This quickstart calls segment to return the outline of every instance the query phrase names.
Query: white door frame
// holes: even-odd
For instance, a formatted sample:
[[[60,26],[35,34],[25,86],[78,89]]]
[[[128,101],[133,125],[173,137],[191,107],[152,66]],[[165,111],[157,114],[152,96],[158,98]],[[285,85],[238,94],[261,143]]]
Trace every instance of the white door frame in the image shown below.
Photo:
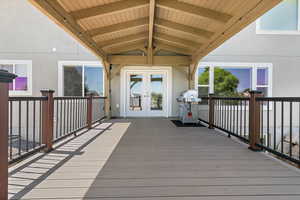
[[[120,116],[123,117],[127,117],[126,104],[126,100],[127,94],[126,89],[127,91],[127,80],[126,76],[128,72],[166,72],[167,76],[166,75],[167,80],[166,82],[167,92],[166,105],[167,103],[166,110],[167,108],[166,115],[162,117],[167,117],[172,116],[172,67],[170,66],[151,66],[153,67],[145,66],[125,66],[121,68],[120,79],[120,93],[121,91],[120,98]]]

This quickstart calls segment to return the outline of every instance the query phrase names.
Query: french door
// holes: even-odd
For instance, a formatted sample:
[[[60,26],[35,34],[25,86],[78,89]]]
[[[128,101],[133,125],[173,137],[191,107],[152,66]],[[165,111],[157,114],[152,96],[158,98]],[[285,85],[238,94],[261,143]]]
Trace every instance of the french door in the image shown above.
[[[126,77],[127,88],[126,93],[127,93],[126,98],[126,115],[131,117],[135,117],[139,116],[144,117],[150,117],[167,116],[167,72],[161,71],[140,71],[136,72],[127,72]]]

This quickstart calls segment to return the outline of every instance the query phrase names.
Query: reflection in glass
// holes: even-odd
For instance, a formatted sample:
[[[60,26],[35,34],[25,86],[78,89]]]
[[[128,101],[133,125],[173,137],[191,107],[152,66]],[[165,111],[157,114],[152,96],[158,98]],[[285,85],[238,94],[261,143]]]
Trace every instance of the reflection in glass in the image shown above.
[[[143,76],[141,75],[130,75],[130,91],[129,110],[134,111],[141,111],[142,109],[142,86]]]
[[[64,95],[67,96],[82,96],[82,67],[80,66],[64,66]]]
[[[257,85],[268,85],[268,69],[266,68],[259,68],[261,69],[257,69]]]
[[[85,67],[84,70],[85,77],[84,78],[85,84],[84,82],[85,91],[84,89],[85,96],[89,95],[91,93],[96,96],[103,96],[103,68],[95,67]]]
[[[163,75],[159,74],[160,75],[151,75],[151,81],[150,79],[151,89],[151,110],[163,110],[162,103],[163,105]]]
[[[15,74],[19,77],[15,78],[15,90],[17,90],[26,91],[28,87],[27,65],[21,64],[16,64],[15,67]]]
[[[266,97],[268,97],[268,87],[257,87],[257,91],[261,91],[263,96]]]
[[[13,73],[13,65],[11,64],[0,64],[0,69],[8,71],[8,72]],[[9,90],[13,90],[13,82],[12,82],[10,83],[9,84]]]
[[[298,0],[284,0],[284,1],[274,8],[268,12],[261,18],[260,23],[260,28],[261,30],[290,31],[294,31],[298,29],[298,14],[299,16],[298,9]]]
[[[214,70],[214,90],[216,95],[221,96],[245,96],[249,92],[251,87],[252,73],[252,69],[250,68],[224,68],[216,67]]]
[[[201,87],[203,86],[199,86],[198,89],[198,96],[201,97],[207,97],[209,94],[209,87],[205,86]]]
[[[209,85],[209,67],[204,67],[206,68],[199,68],[198,71],[198,85]]]

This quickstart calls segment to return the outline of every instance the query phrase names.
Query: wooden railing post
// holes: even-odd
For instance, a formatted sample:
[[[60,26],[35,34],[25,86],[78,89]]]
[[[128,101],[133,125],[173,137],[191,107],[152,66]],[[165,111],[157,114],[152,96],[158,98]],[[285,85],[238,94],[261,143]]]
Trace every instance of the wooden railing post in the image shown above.
[[[214,103],[213,94],[209,94],[209,129],[213,129],[214,127]]]
[[[42,143],[46,145],[45,150],[45,152],[48,152],[52,150],[53,149],[52,144],[53,146],[53,131],[54,121],[53,123],[54,117],[54,100],[53,98],[54,90],[41,90],[41,95],[47,97],[47,101],[42,101]]]
[[[93,94],[89,94],[87,104],[88,104],[87,107],[87,123],[88,129],[91,129],[92,127],[92,120],[93,104]]]
[[[249,113],[249,145],[250,143],[249,149],[253,150],[254,151],[259,151],[262,149],[255,144],[259,144],[260,140],[260,105],[256,98],[261,96],[262,93],[259,91],[250,91]]]
[[[9,92],[9,83],[12,82],[16,75],[10,73],[4,70],[0,70],[0,199],[4,200],[8,199],[8,130],[8,120],[9,116],[8,112],[9,102],[8,104]]]

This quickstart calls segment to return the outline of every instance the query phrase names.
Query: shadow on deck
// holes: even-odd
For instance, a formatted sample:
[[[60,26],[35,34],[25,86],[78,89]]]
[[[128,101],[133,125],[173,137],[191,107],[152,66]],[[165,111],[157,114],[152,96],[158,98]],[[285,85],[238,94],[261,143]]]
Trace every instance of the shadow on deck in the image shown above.
[[[117,199],[163,199],[172,200],[187,199],[191,200],[198,199],[243,199],[288,199],[295,200],[300,198],[300,172],[295,168],[286,165],[262,153],[252,152],[244,145],[227,137],[221,133],[202,127],[195,128],[191,127],[178,128],[168,119],[130,119],[126,120],[111,120],[112,124],[103,124],[83,134],[60,145],[55,151],[45,155],[38,155],[34,158],[11,169],[11,176],[9,180],[9,190],[11,199],[104,199],[108,200]]]

